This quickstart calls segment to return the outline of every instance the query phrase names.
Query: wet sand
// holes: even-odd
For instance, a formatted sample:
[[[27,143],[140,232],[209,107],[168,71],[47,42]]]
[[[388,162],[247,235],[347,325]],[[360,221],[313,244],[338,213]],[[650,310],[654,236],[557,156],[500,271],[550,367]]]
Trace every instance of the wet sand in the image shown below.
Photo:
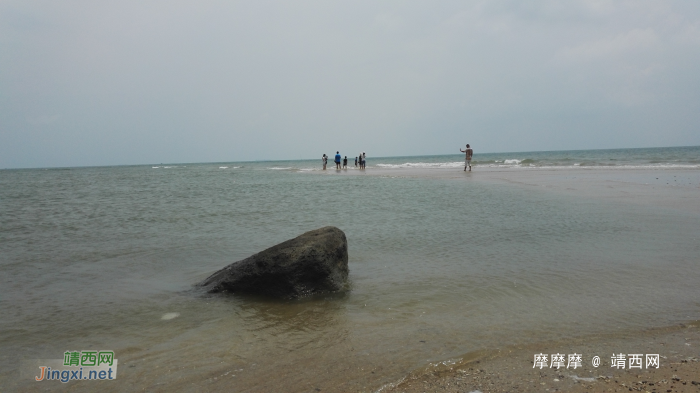
[[[379,391],[386,393],[451,392],[615,392],[631,391],[652,392],[700,392],[700,333],[697,321],[688,324],[615,337],[602,336],[581,338],[559,343],[553,342],[508,348],[500,348],[488,353],[476,354],[472,360],[452,366],[445,365],[415,372],[397,383],[386,386]],[[538,353],[551,354],[560,353],[566,355],[576,353],[582,355],[582,367],[572,368],[533,367],[534,357]],[[629,362],[624,369],[611,367],[611,354],[660,354],[659,368],[648,367],[642,361],[642,369],[629,369]],[[592,356],[600,356],[601,362],[597,368],[592,365]]]

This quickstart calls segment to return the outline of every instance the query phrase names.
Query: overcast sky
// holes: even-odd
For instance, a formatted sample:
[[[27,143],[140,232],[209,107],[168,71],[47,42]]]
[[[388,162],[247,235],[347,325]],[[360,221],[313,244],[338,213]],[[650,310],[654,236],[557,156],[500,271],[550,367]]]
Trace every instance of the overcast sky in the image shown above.
[[[338,151],[353,157],[362,149],[370,156],[449,154],[470,142],[478,152],[491,152],[700,145],[700,1],[317,1],[57,1],[3,0],[0,4],[0,168],[198,162],[315,158]]]

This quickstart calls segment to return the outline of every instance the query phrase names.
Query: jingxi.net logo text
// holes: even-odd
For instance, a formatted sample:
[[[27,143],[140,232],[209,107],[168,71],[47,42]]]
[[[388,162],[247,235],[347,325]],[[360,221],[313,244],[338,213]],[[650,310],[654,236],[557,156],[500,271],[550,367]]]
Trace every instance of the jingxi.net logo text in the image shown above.
[[[118,361],[114,356],[114,351],[102,351],[85,350],[81,351],[68,351],[64,353],[64,359],[51,359],[38,361],[39,373],[34,377],[35,381],[59,381],[65,383],[74,380],[112,380],[116,378]]]

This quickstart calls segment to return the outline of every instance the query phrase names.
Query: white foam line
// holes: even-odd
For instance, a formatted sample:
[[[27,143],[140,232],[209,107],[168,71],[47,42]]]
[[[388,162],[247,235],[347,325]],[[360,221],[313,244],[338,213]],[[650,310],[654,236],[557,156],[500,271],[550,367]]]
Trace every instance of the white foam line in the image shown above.
[[[642,165],[583,165],[580,163],[575,163],[571,165],[543,165],[529,164],[526,166],[519,164],[508,165],[506,164],[479,164],[473,165],[473,167],[492,168],[506,168],[529,169],[609,169],[613,170],[618,169],[700,169],[700,165],[680,164],[664,164]],[[391,164],[376,164],[376,167],[390,169],[413,168],[448,168],[463,167],[464,163],[406,163],[397,165]]]
[[[404,380],[405,382],[405,376],[397,381],[392,383],[388,383],[379,388],[375,393],[380,393],[386,389],[389,388],[393,388],[397,386],[403,382]]]
[[[586,377],[579,377],[575,375],[571,376],[572,379],[579,381],[591,382],[595,382],[596,379],[591,377],[590,378]]]
[[[419,162],[417,163],[391,164],[377,164],[374,166],[385,168],[435,168],[460,167],[464,165],[464,162],[433,163],[427,163]]]

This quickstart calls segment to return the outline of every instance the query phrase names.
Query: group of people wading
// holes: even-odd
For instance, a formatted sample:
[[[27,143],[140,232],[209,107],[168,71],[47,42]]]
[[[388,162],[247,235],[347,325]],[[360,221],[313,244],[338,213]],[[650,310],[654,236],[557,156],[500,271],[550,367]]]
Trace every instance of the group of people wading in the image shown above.
[[[470,170],[472,169],[471,162],[473,154],[473,150],[470,146],[470,144],[466,144],[466,149],[464,150],[460,149],[460,152],[465,153],[465,164],[464,171]],[[343,159],[337,150],[334,161],[336,165],[336,170],[347,169],[347,163],[348,159],[346,155]],[[366,156],[364,151],[358,156],[360,157],[355,157],[355,167],[357,168],[359,162],[359,169],[366,169]],[[322,159],[323,166],[323,170],[326,170],[328,158],[327,154],[323,154]]]
[[[348,159],[346,155],[342,160],[340,154],[337,150],[334,161],[336,165],[337,170],[343,169],[347,169],[347,163]],[[360,157],[355,157],[355,167],[357,168],[359,163],[359,169],[365,169],[366,161],[366,155],[364,151],[358,156]],[[323,166],[323,170],[326,170],[328,158],[327,154],[323,154],[322,159]],[[340,167],[342,162],[342,168]]]

